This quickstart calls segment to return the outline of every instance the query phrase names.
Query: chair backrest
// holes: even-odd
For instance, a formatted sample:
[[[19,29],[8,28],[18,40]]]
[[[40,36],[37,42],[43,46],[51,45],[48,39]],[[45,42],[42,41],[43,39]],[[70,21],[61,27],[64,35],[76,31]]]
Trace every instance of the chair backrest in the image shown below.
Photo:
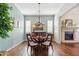
[[[36,37],[36,35],[32,33],[33,34],[30,33],[28,34],[26,34],[28,43],[31,42],[37,43],[36,42],[35,35]]]
[[[29,34],[27,34],[28,43],[30,46],[29,42],[33,42],[36,43],[41,44],[46,41],[47,41],[51,42],[52,38],[52,34],[44,32],[33,32]]]

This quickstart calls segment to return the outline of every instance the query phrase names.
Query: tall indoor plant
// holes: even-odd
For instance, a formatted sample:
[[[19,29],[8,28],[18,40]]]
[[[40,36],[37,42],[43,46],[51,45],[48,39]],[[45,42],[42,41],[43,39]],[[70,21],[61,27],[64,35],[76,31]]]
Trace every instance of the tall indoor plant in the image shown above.
[[[13,21],[11,15],[10,17],[10,13],[11,7],[6,3],[0,3],[0,36],[1,38],[5,38],[9,37],[8,32],[12,31],[13,29]]]

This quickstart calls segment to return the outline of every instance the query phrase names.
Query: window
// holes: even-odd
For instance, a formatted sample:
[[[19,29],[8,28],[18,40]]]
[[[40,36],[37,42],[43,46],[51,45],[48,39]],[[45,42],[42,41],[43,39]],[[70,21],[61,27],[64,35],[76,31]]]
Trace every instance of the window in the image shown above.
[[[53,33],[53,21],[52,20],[48,20],[47,23],[47,32],[49,33]]]
[[[26,20],[26,33],[30,33],[31,31],[31,21],[30,20]]]

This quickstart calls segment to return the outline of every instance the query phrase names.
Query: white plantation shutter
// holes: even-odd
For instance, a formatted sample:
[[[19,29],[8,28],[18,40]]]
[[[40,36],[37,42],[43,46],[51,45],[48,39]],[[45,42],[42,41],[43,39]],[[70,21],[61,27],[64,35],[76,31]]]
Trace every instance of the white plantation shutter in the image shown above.
[[[31,21],[29,20],[27,21],[26,22],[26,33],[31,33]]]
[[[47,23],[47,32],[49,33],[53,33],[53,21],[52,20],[48,20]]]

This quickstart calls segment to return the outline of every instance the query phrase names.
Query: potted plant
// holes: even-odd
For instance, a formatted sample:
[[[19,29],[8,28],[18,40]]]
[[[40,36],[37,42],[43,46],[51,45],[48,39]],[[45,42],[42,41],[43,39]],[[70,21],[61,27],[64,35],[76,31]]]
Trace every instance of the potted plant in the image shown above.
[[[9,12],[12,8],[6,3],[0,3],[0,36],[1,38],[5,38],[9,37],[8,32],[12,31],[13,29],[13,21],[11,15],[10,17],[10,12]]]

